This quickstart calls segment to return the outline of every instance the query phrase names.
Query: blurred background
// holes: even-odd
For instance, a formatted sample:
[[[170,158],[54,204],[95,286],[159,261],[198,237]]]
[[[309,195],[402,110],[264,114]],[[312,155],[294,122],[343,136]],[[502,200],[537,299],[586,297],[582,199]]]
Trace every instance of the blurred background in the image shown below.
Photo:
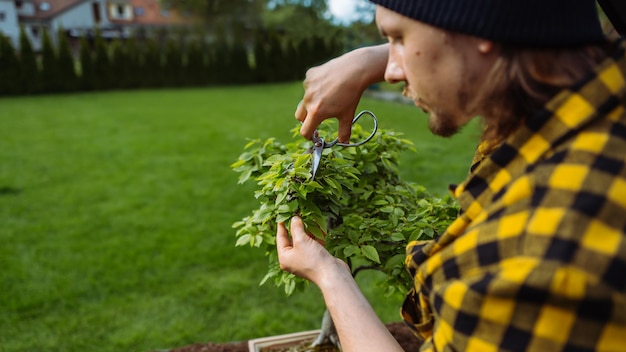
[[[373,22],[373,7],[365,1],[357,0],[255,0],[92,0],[1,0],[0,7],[0,95],[13,95],[135,88],[204,86],[212,84],[241,84],[292,81],[302,78],[306,68],[352,48],[382,41]]]

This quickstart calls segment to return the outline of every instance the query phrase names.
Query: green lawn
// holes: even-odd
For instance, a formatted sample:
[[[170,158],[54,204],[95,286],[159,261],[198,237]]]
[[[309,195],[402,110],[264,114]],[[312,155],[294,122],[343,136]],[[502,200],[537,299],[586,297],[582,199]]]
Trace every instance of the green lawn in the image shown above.
[[[229,169],[248,139],[274,136],[288,142],[291,128],[297,124],[292,114],[303,92],[299,83],[278,85],[205,89],[117,92],[0,99],[0,351],[150,351],[209,341],[225,342],[316,328],[323,312],[322,298],[314,287],[288,298],[273,285],[257,286],[266,269],[266,259],[260,250],[234,247],[235,237],[231,225],[256,207],[252,185],[236,185],[237,174]],[[402,165],[403,175],[442,194],[448,183],[463,180],[477,135],[475,125],[450,141],[431,136],[425,127],[425,119],[414,107],[365,99],[361,106],[377,113],[381,127],[404,132],[416,145],[418,153],[403,156]],[[360,281],[385,322],[398,320],[398,300],[384,300],[379,289],[370,284],[376,275],[367,274]]]

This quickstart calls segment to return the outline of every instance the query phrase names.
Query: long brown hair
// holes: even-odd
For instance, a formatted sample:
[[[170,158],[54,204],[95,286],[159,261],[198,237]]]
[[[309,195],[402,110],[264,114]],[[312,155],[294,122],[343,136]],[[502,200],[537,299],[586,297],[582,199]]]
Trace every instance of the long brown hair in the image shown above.
[[[478,99],[484,106],[481,110],[484,114],[486,124],[482,140],[488,140],[492,145],[500,143],[527,119],[540,109],[559,91],[574,84],[585,76],[599,63],[606,58],[608,45],[596,45],[573,49],[547,49],[523,48],[507,45],[500,45],[500,56],[491,70],[479,94]]]

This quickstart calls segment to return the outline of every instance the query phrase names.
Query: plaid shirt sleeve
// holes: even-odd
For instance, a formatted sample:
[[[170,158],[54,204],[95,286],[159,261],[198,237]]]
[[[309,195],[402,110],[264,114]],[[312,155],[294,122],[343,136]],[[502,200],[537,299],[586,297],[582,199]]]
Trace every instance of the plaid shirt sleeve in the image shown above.
[[[426,243],[410,243],[407,249],[407,266],[414,278],[415,286],[403,305],[403,317],[425,340],[422,351],[496,351],[500,350],[551,351],[626,351],[626,122],[625,101],[626,63],[623,47],[614,59],[602,65],[595,75],[552,100],[545,108],[485,159],[455,192],[464,212],[437,241]]]

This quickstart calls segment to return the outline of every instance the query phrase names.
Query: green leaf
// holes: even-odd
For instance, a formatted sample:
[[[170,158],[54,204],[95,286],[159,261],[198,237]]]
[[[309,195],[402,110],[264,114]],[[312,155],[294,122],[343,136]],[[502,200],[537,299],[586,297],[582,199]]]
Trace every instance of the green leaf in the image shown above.
[[[345,257],[351,257],[355,255],[356,254],[361,252],[359,247],[355,245],[350,245],[346,247],[343,252]]]
[[[281,205],[281,204],[286,198],[288,194],[288,190],[286,188],[285,190],[278,193],[275,202],[275,206],[278,207]]]
[[[429,207],[431,204],[425,199],[421,199],[420,201],[419,199],[418,206],[421,207]]]
[[[251,244],[251,235],[249,234],[245,234],[243,235],[237,239],[235,246],[242,246],[246,245]]]
[[[253,139],[255,140],[250,140],[244,147],[244,149],[248,149],[254,145],[259,143],[261,141],[258,139]]]
[[[308,225],[306,229],[306,230],[314,236],[319,239],[323,239],[325,238],[325,234],[322,230],[316,223],[313,223]]]
[[[296,176],[302,179],[310,179],[312,176],[311,170],[309,168],[305,168],[299,167],[301,168],[295,168],[293,172],[295,176]]]
[[[380,264],[380,259],[379,254],[377,250],[374,246],[368,245],[366,245],[361,247],[362,253],[365,257],[375,262]]]
[[[392,206],[385,206],[380,209],[381,212],[386,213],[392,213],[394,211],[394,207]]]
[[[341,190],[341,186],[338,182],[334,180],[330,177],[326,176],[324,179],[329,186],[336,190],[342,191]]]
[[[419,229],[415,229],[410,235],[408,240],[411,241],[415,241],[421,239],[421,235],[423,231]]]
[[[306,190],[306,188],[304,186],[300,185],[299,187],[295,188],[295,192],[297,193],[298,197],[304,200],[306,200],[308,193]]]
[[[389,258],[385,264],[386,269],[387,268],[391,268],[395,266],[400,266],[404,268],[404,262],[406,258],[406,254],[398,254]]]
[[[296,158],[296,159],[294,162],[294,168],[300,168],[306,165],[311,159],[311,154],[303,154]]]
[[[287,296],[290,296],[295,290],[296,286],[296,282],[294,280],[290,280],[285,283],[285,287],[284,289]]]
[[[259,286],[260,286],[266,283],[267,280],[276,276],[277,274],[276,272],[270,271],[264,277],[259,284]]]
[[[241,184],[245,183],[248,179],[249,180],[252,174],[252,169],[250,169],[243,173],[242,173],[238,179],[238,183]]]
[[[282,204],[276,208],[277,212],[281,213],[285,213],[290,212],[290,208],[289,204]]]
[[[316,181],[312,180],[308,182],[307,185],[311,189],[324,189],[324,187]]]
[[[390,219],[393,226],[396,227],[398,226],[399,221],[398,217],[394,214],[389,214],[389,219]]]
[[[296,212],[299,207],[299,205],[297,201],[296,200],[292,200],[287,204],[288,206],[289,212],[294,213]]]
[[[390,237],[391,240],[397,242],[405,240],[404,236],[400,233],[397,232],[393,233],[392,233]]]
[[[275,181],[274,190],[276,192],[280,190],[280,189],[284,189],[287,193],[288,191],[288,186],[283,188],[282,186],[285,184],[285,180],[284,178],[280,178]]]
[[[234,169],[238,169],[238,168],[243,166],[246,165],[246,160],[244,160],[240,157],[237,161],[230,165],[230,167]]]

